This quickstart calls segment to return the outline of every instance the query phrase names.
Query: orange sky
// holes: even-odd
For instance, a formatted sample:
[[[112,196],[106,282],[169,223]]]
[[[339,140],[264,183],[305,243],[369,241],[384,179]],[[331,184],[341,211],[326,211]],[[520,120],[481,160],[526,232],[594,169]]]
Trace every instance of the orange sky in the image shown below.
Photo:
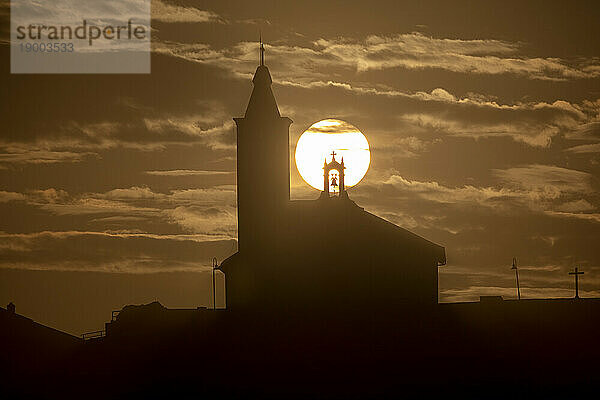
[[[0,86],[2,90],[0,141],[0,304],[16,301],[17,311],[73,333],[100,328],[114,307],[157,299],[167,306],[195,306],[209,303],[211,257],[223,258],[235,251],[236,224],[235,193],[235,143],[233,117],[243,115],[251,89],[250,80],[258,61],[257,40],[259,28],[266,43],[266,61],[274,81],[273,88],[281,113],[294,121],[290,131],[291,154],[300,134],[314,122],[337,117],[361,128],[371,144],[371,168],[362,182],[348,193],[363,208],[446,247],[448,263],[440,272],[440,298],[447,301],[475,299],[486,294],[516,295],[510,265],[513,255],[519,259],[523,297],[571,296],[573,283],[566,273],[576,265],[587,272],[581,281],[581,295],[600,295],[600,252],[596,249],[600,230],[600,60],[597,25],[600,14],[594,3],[561,4],[509,2],[452,4],[444,2],[378,2],[376,7],[362,2],[207,2],[154,0],[152,71],[151,75],[9,75],[8,10],[4,0],[0,9]],[[319,194],[300,179],[292,160],[292,198],[315,198]],[[81,319],[84,304],[93,304],[89,317]],[[198,282],[195,293],[185,282]]]

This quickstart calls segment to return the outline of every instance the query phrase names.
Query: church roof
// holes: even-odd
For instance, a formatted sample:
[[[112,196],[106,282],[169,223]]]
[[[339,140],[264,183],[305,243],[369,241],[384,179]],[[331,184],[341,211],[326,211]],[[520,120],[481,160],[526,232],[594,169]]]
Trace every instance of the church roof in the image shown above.
[[[352,230],[364,235],[366,239],[371,239],[374,234],[378,240],[392,240],[405,249],[418,249],[433,256],[439,265],[446,265],[445,248],[369,212],[359,206],[353,201],[347,198],[332,197],[328,199],[290,201],[289,211],[295,224],[303,224],[317,221],[321,224],[344,223],[347,230]]]
[[[347,232],[362,242],[368,247],[371,242],[384,247],[388,246],[388,250],[394,252],[395,256],[402,258],[403,254],[412,252],[420,254],[425,258],[436,262],[438,266],[446,264],[445,248],[373,214],[366,211],[347,198],[332,197],[328,199],[308,200],[290,200],[287,215],[286,228],[287,232],[280,232],[280,243],[284,242],[296,245],[303,237],[312,236],[308,240],[323,236],[328,237],[323,231],[328,230],[330,226],[338,226],[337,231]],[[230,267],[238,261],[240,253],[236,253],[222,262],[220,269],[227,273]],[[388,244],[393,244],[393,249],[389,248]],[[290,237],[295,237],[291,241]]]

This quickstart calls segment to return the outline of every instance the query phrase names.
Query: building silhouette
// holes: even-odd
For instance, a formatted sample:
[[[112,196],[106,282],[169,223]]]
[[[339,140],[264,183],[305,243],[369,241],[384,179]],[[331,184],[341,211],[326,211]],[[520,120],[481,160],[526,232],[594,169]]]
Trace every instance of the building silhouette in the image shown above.
[[[314,200],[290,200],[289,118],[281,116],[271,87],[271,74],[261,60],[253,79],[253,88],[244,118],[234,118],[237,128],[238,252],[224,261],[220,266],[225,275],[227,308],[233,311],[276,311],[330,309],[340,312],[365,308],[431,307],[438,302],[438,266],[446,264],[444,248],[365,211],[350,199],[344,185],[344,164],[336,161],[334,155],[331,162],[324,165],[324,189],[320,197]],[[328,176],[331,170],[337,171],[335,182],[339,188],[339,196],[330,196]]]

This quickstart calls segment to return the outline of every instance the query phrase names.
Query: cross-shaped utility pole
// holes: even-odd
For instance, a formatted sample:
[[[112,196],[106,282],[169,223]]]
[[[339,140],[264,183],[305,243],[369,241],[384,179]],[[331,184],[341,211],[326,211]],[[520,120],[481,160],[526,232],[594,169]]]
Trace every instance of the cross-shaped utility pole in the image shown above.
[[[578,271],[578,269],[576,266],[574,272],[569,272],[569,275],[574,275],[575,277],[575,289],[576,291],[575,298],[579,299],[578,290],[578,285],[579,275],[583,275],[585,273],[582,271]]]

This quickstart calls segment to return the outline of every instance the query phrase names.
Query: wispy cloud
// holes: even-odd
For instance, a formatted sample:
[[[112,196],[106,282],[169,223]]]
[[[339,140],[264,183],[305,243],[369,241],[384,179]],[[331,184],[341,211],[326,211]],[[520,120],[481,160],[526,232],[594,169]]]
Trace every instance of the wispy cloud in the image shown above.
[[[71,270],[141,273],[164,271],[198,271],[208,267],[213,256],[223,259],[236,250],[237,221],[235,188],[228,186],[220,186],[203,189],[180,189],[163,192],[154,191],[145,185],[114,189],[100,193],[85,193],[72,195],[63,190],[54,188],[28,191],[23,193],[0,191],[0,203],[7,207],[17,203],[43,211],[53,218],[60,218],[64,221],[76,219],[97,230],[46,231],[25,233],[0,231],[0,268]]]
[[[358,41],[353,39],[319,40],[311,46],[290,46],[283,44],[267,46],[272,58],[270,64],[275,84],[297,89],[341,91],[383,101],[397,100],[402,120],[414,126],[458,137],[478,138],[509,137],[535,147],[549,147],[555,137],[589,129],[598,114],[597,102],[585,100],[579,104],[559,99],[554,101],[525,101],[503,104],[489,95],[473,94],[458,96],[441,87],[432,90],[411,92],[391,87],[364,73],[372,70],[401,68],[439,68],[467,74],[473,73],[494,75],[503,74],[521,75],[538,80],[562,80],[597,77],[595,73],[591,74],[555,58],[544,59],[506,58],[497,56],[512,54],[520,50],[520,45],[494,40],[458,40],[427,38],[420,34],[405,34],[389,38],[371,37]],[[235,78],[249,80],[256,63],[256,43],[244,42],[226,48],[216,49],[206,44],[175,43],[158,42],[155,48],[156,52],[219,68]],[[572,149],[573,152],[595,151],[595,145]]]
[[[142,233],[123,233],[76,231],[43,231],[24,234],[8,234],[0,232],[0,268],[12,268],[46,270],[98,271],[107,272],[144,273],[171,271],[200,271],[209,269],[212,257],[224,258],[236,251],[236,242],[231,240],[220,240],[202,235],[161,235]]]
[[[224,186],[202,189],[186,189],[174,190],[167,193],[156,192],[147,187],[118,188],[102,193],[88,193],[72,196],[63,190],[51,189],[31,191],[25,193],[7,192],[0,192],[0,203],[19,201],[58,216],[72,216],[89,217],[91,221],[98,223],[123,222],[132,226],[141,221],[176,225],[183,231],[195,234],[203,234],[214,239],[235,239],[237,235],[236,202],[235,187]]]
[[[0,168],[5,169],[11,166],[25,164],[42,164],[77,163],[100,157],[100,152],[121,148],[143,151],[153,151],[162,150],[171,145],[193,146],[198,145],[214,150],[230,151],[235,148],[234,124],[222,104],[214,101],[200,103],[198,107],[205,111],[182,115],[158,113],[152,108],[144,108],[137,110],[136,117],[126,120],[84,122],[72,120],[61,121],[44,136],[39,136],[35,133],[28,132],[20,137],[15,137],[12,141],[0,140]]]
[[[338,60],[352,65],[359,71],[395,68],[401,67],[411,69],[437,68],[462,73],[493,74],[519,74],[534,79],[559,80],[598,77],[597,71],[568,65],[562,60],[555,58],[530,58],[517,56],[520,44],[490,39],[478,40],[439,39],[425,36],[419,33],[411,33],[392,36],[371,36],[362,41],[346,39],[337,39],[333,40],[321,39],[315,42],[321,52],[332,55]]]
[[[168,23],[228,23],[225,19],[213,12],[208,10],[203,10],[190,6],[184,6],[172,4],[161,0],[152,0],[152,20]]]
[[[592,153],[600,153],[600,143],[596,143],[595,144],[579,145],[570,148],[566,150],[573,153],[581,154]]]
[[[272,58],[275,70],[282,69],[291,80],[299,83],[312,81],[337,75],[342,71],[353,71],[359,73],[371,70],[379,70],[399,68],[414,69],[440,69],[460,73],[497,75],[502,74],[513,74],[541,80],[564,80],[594,78],[600,76],[600,71],[587,64],[581,66],[569,64],[565,61],[552,57],[543,58],[539,57],[530,58],[519,55],[520,44],[491,39],[481,40],[467,40],[427,37],[419,33],[407,33],[389,36],[369,36],[363,39],[346,38],[328,39],[322,38],[313,42],[311,46],[291,46],[283,44],[269,45],[268,50]],[[155,43],[154,51],[197,62],[219,66],[228,69],[239,76],[247,76],[256,57],[256,44],[248,42],[239,43],[229,48],[221,49],[214,49],[205,44],[186,44],[169,42]]]
[[[175,176],[202,176],[225,175],[230,175],[234,173],[231,171],[222,171],[200,170],[190,170],[184,169],[182,170],[167,170],[145,171],[145,173],[149,175],[162,176],[166,176],[170,177]]]
[[[393,171],[387,178],[381,177],[376,181],[371,181],[352,189],[352,197],[363,204],[369,204],[369,210],[399,225],[410,228],[443,230],[454,235],[462,231],[473,231],[489,229],[490,218],[511,218],[516,215],[543,218],[573,218],[598,223],[596,188],[591,175],[584,172],[546,165],[529,165],[491,172],[497,179],[496,184],[488,186],[466,185],[456,187],[445,185],[435,181],[420,181],[405,178]]]
[[[4,191],[0,191],[0,203],[3,203],[13,201],[21,201],[26,199],[26,196],[21,193],[12,192]]]
[[[592,177],[589,173],[550,165],[527,165],[529,166],[516,167],[500,170],[495,170],[492,172],[504,182],[507,186],[526,191],[530,193],[533,199],[556,199],[563,195],[572,193],[585,194],[592,193],[594,190],[592,186]]]
[[[4,146],[0,146],[0,165],[29,164],[50,164],[67,162],[72,163],[79,162],[88,157],[97,155],[93,152],[56,151],[49,149],[36,148],[36,146],[13,145]]]

